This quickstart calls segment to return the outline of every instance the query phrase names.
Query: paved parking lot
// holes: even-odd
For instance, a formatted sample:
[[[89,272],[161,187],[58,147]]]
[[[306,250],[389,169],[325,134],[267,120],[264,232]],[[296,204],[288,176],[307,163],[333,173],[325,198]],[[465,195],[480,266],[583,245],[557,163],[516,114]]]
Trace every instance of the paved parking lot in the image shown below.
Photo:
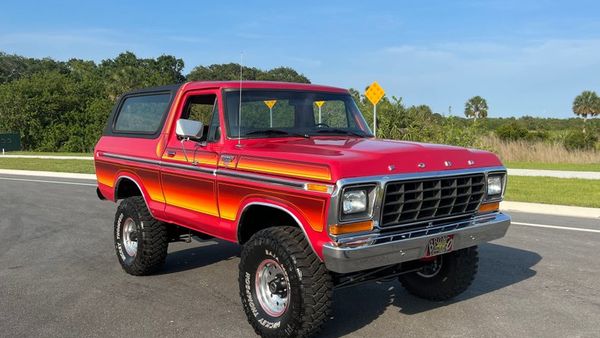
[[[116,205],[96,199],[93,182],[69,180],[70,184],[48,183],[67,179],[50,179],[9,176],[0,176],[0,336],[13,337],[121,337],[125,336],[140,337],[246,337],[254,335],[243,313],[238,296],[237,271],[239,248],[235,245],[217,241],[172,244],[166,266],[159,274],[147,277],[132,277],[122,272],[114,253],[111,228]],[[600,220],[571,218],[514,213],[513,220],[519,223],[511,227],[507,237],[481,247],[480,271],[472,287],[455,301],[443,303],[431,303],[408,295],[396,281],[377,283],[335,292],[335,315],[323,332],[324,337],[444,337],[449,336],[484,337],[600,337],[600,233],[586,230],[600,230]],[[537,227],[523,224],[557,225],[572,229]]]

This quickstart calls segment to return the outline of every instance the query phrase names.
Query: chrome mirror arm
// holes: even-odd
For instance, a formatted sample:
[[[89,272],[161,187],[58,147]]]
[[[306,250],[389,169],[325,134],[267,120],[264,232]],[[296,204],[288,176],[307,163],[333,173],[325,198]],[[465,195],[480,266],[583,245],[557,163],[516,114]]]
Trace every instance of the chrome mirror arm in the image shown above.
[[[183,154],[184,154],[184,159],[185,157],[186,162],[189,162],[185,148],[184,143],[190,139],[188,138],[181,138],[180,142]]]

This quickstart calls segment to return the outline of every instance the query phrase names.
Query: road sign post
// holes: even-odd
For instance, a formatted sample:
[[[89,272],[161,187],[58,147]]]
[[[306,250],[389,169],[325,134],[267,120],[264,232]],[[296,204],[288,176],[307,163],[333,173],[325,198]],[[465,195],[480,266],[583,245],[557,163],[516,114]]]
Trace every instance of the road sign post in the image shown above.
[[[377,135],[377,131],[376,133],[377,127],[377,108],[376,110],[377,105],[375,103],[373,106],[373,118],[374,136],[376,139]]]
[[[381,86],[375,81],[365,90],[365,95],[369,101],[373,104],[373,131],[375,138],[377,135],[377,110],[376,108],[378,103],[382,98],[384,96],[385,92]]]
[[[264,102],[267,107],[269,108],[270,114],[270,128],[274,127],[273,126],[273,110],[272,110],[277,101],[278,100],[265,100]]]
[[[314,103],[317,105],[318,109],[318,123],[321,124],[322,122],[322,107],[325,102],[326,101],[315,101]]]

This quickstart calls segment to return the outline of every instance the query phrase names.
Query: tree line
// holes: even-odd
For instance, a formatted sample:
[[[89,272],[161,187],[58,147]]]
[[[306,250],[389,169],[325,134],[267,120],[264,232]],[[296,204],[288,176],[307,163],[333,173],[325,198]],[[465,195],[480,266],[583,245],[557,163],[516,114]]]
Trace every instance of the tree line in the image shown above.
[[[239,64],[231,63],[227,64],[197,65],[188,74],[184,74],[184,60],[170,55],[163,55],[156,58],[140,58],[130,52],[125,52],[112,59],[107,59],[100,62],[77,59],[59,61],[48,58],[39,59],[7,54],[0,52],[0,132],[20,132],[23,150],[88,152],[92,150],[104,127],[108,116],[119,95],[132,89],[200,80],[239,80]],[[464,112],[465,118],[434,113],[427,105],[406,106],[400,97],[385,96],[378,105],[378,137],[469,146],[477,146],[479,138],[491,132],[506,140],[557,140],[564,143],[567,136],[563,131],[576,134],[575,146],[579,148],[594,147],[600,127],[597,119],[584,123],[585,127],[580,129],[580,120],[575,119],[505,118],[488,118],[489,108],[485,99],[479,96],[472,97],[465,104]],[[243,67],[244,80],[260,80],[311,83],[307,77],[288,67],[279,67],[267,70],[250,67]],[[596,116],[600,111],[600,100],[594,92],[584,92],[573,102],[573,111],[584,118]],[[360,91],[351,88],[352,94],[368,122],[372,124],[372,106]]]
[[[0,53],[0,132],[20,132],[22,146],[25,150],[90,152],[101,134],[111,110],[119,95],[132,89],[178,83],[197,80],[239,80],[239,65],[233,63],[194,67],[189,74],[183,75],[184,60],[166,54],[155,58],[140,58],[130,52],[125,52],[112,59],[107,59],[97,63],[93,61],[74,59],[63,62],[48,58],[38,59]],[[279,67],[266,71],[251,67],[244,67],[244,80],[273,80],[310,83],[309,79],[288,67]]]

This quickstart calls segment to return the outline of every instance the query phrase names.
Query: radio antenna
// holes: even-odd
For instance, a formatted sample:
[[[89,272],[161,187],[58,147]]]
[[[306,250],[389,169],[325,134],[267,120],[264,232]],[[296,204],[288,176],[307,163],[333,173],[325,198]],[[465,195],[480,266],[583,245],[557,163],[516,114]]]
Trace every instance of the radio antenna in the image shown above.
[[[237,146],[240,147],[241,137],[241,125],[242,117],[241,119],[242,113],[242,89],[243,69],[243,51],[240,55],[240,68],[239,99],[238,123],[238,142]]]

